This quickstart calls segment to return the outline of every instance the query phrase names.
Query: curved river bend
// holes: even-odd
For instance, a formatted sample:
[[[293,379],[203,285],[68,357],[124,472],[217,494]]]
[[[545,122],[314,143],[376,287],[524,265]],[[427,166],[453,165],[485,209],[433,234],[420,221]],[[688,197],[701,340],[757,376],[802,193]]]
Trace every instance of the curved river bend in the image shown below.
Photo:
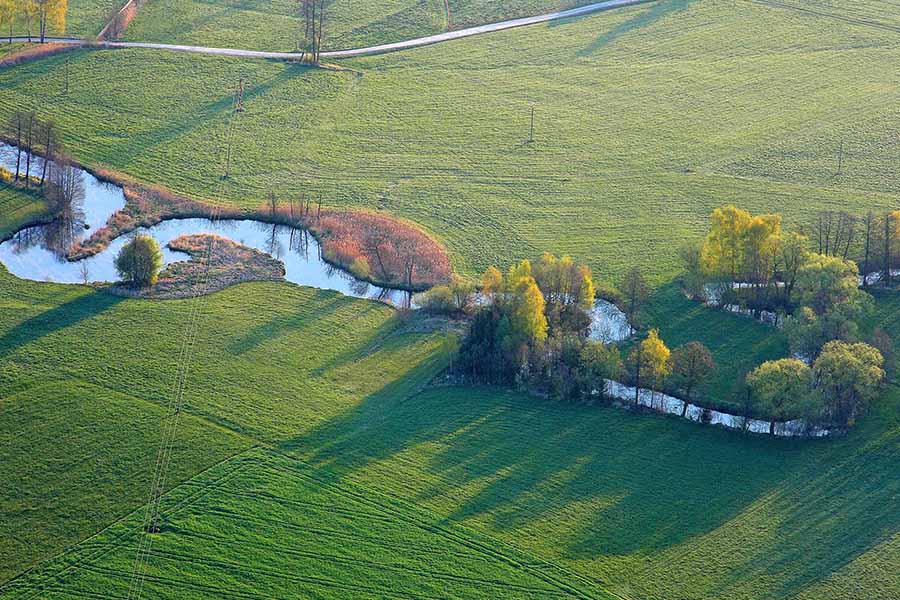
[[[49,224],[25,228],[0,245],[0,260],[12,274],[22,279],[73,284],[84,283],[86,274],[88,282],[116,282],[118,278],[113,259],[128,239],[128,235],[114,239],[103,252],[80,261],[68,261],[66,255],[71,246],[104,226],[112,215],[125,206],[126,200],[123,189],[119,186],[101,181],[88,172],[76,168],[76,175],[83,190],[70,210]],[[381,300],[400,306],[415,305],[408,292],[376,286],[360,280],[322,260],[320,248],[316,240],[305,230],[251,220],[212,220],[200,218],[171,219],[149,228],[139,228],[137,232],[156,238],[163,250],[165,265],[187,260],[190,256],[168,249],[168,243],[179,236],[206,233],[217,234],[275,257],[284,263],[286,280],[301,285],[337,291],[349,296]],[[591,338],[608,343],[620,341],[630,336],[631,328],[624,314],[614,304],[597,299],[592,315]],[[0,143],[0,165],[12,172],[16,166],[16,149],[12,146]],[[35,155],[32,161],[31,174],[40,173],[44,160]]]
[[[80,261],[67,261],[66,254],[72,246],[106,224],[110,216],[125,206],[125,195],[121,187],[101,181],[88,172],[77,169],[76,174],[83,190],[78,201],[59,218],[48,224],[25,228],[0,245],[0,260],[13,275],[24,279],[65,283],[84,283],[86,273],[88,282],[114,282],[119,279],[114,266],[114,258],[128,239],[127,235],[116,239],[101,253]],[[188,255],[170,250],[166,244],[182,235],[208,233],[217,234],[271,255],[284,263],[286,280],[301,285],[337,291],[350,296],[375,299],[405,306],[411,301],[407,292],[372,285],[330,265],[321,258],[320,246],[306,230],[249,220],[226,220],[216,221],[200,218],[168,220],[149,228],[139,228],[137,232],[151,236],[161,244],[165,265],[189,259]],[[0,144],[0,165],[12,172],[16,166],[16,152],[14,147]],[[31,173],[39,173],[43,166],[42,158],[33,157]]]

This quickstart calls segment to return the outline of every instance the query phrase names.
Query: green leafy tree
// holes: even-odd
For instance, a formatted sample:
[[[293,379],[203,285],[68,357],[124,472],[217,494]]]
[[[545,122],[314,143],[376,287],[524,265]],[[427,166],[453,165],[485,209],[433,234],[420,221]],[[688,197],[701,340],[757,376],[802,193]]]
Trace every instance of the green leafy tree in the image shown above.
[[[785,306],[790,307],[792,302],[793,295],[800,269],[807,259],[809,253],[808,246],[808,238],[796,232],[787,232],[782,234],[778,242],[776,270],[780,275],[782,286],[782,301]]]
[[[672,353],[672,378],[676,386],[684,392],[685,400],[682,410],[682,417],[686,414],[688,403],[693,399],[693,392],[716,370],[716,365],[712,355],[708,348],[700,342],[693,341],[678,347]]]
[[[588,341],[581,349],[578,374],[580,388],[590,395],[596,391],[601,393],[606,389],[605,380],[610,379],[615,380],[620,376],[623,369],[623,365],[619,349],[615,346],[592,341]]]
[[[813,365],[815,387],[822,396],[826,413],[837,423],[852,426],[870,401],[875,397],[885,374],[883,367],[883,357],[878,350],[864,343],[849,344],[838,340],[827,343]]]
[[[115,260],[115,266],[121,278],[135,286],[148,286],[156,283],[159,271],[163,263],[163,256],[159,245],[156,240],[151,237],[143,235],[137,235],[120,250]]]
[[[811,308],[820,316],[839,304],[851,304],[863,302],[866,294],[858,289],[858,268],[854,262],[837,257],[818,254],[810,254],[799,270],[797,277],[797,287],[800,303]]]
[[[765,362],[747,376],[747,383],[758,402],[757,406],[768,414],[770,418],[769,434],[774,434],[776,422],[787,418],[800,411],[806,397],[809,393],[812,380],[812,370],[802,361],[795,359],[782,359],[774,361]]]

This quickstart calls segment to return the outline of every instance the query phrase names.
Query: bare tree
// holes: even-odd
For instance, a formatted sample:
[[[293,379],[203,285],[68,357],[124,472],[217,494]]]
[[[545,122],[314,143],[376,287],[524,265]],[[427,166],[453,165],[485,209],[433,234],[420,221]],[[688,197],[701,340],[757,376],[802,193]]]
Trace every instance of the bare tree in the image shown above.
[[[300,16],[303,21],[303,32],[299,45],[302,55],[302,60],[318,64],[320,56],[326,19],[326,0],[297,0]]]
[[[844,211],[820,211],[817,216],[815,236],[818,248],[818,253],[831,256],[839,256],[846,259],[849,255],[856,234],[857,218]]]
[[[635,316],[646,301],[649,295],[649,288],[639,268],[635,267],[627,272],[623,279],[621,290],[624,296],[625,310],[632,332],[634,331]]]
[[[25,116],[21,111],[17,111],[12,116],[8,124],[8,129],[10,136],[15,139],[16,153],[16,164],[14,176],[14,181],[18,181],[21,167],[21,159],[23,148],[23,139]]]
[[[52,169],[51,163],[54,159],[54,155],[58,153],[58,144],[56,139],[55,126],[51,120],[41,124],[43,143],[43,150],[44,158],[40,181],[40,185],[43,186],[48,177],[48,171]]]
[[[274,221],[276,217],[277,213],[277,197],[274,191],[270,191],[267,198],[267,201],[270,212],[271,219]]]
[[[35,121],[36,121],[34,113],[28,113],[25,118],[25,139],[26,163],[25,184],[26,188],[30,187],[30,173],[32,157],[32,153],[34,138]]]
[[[892,280],[892,252],[894,241],[895,228],[893,223],[894,215],[890,212],[886,212],[883,218],[884,229],[883,240],[884,245],[883,250],[883,278],[886,285],[890,285]]]
[[[90,282],[90,273],[87,259],[85,259],[80,262],[80,266],[79,273],[81,277],[83,285],[88,285]]]

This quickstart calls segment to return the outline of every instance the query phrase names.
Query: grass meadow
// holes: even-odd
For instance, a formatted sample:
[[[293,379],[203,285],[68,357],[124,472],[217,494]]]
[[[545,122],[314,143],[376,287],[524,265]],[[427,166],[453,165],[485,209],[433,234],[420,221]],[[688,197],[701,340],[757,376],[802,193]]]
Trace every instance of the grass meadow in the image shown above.
[[[13,233],[25,225],[40,219],[46,214],[47,208],[46,202],[38,194],[28,191],[19,189],[0,181],[0,239]]]
[[[0,72],[0,115],[28,106],[56,120],[72,153],[84,162],[102,164],[189,195],[257,207],[271,190],[283,197],[322,193],[327,204],[383,209],[422,224],[449,246],[457,269],[468,274],[550,250],[587,262],[601,276],[616,277],[632,264],[643,267],[655,284],[667,281],[679,269],[673,247],[703,234],[711,208],[732,202],[754,211],[781,211],[790,225],[807,224],[817,208],[846,208],[855,212],[896,207],[897,154],[871,122],[887,122],[896,111],[898,40],[894,32],[762,4],[672,0],[561,23],[510,31],[397,54],[345,62],[357,71],[332,72],[289,65],[148,51],[86,51],[70,56],[71,92],[63,98],[60,57]],[[242,76],[248,83],[246,109],[235,126],[232,178],[221,187],[232,94]],[[848,136],[843,174],[836,177],[837,147],[825,141]],[[530,108],[536,113],[536,143],[527,143]]]
[[[331,50],[355,48],[405,40],[487,23],[544,13],[589,4],[592,0],[336,0],[329,4],[324,48]],[[208,0],[155,0],[146,4],[132,23],[125,36],[128,40],[279,51],[290,51],[296,48],[302,22],[297,16],[296,2],[288,0],[230,0],[215,2]]]
[[[900,394],[892,386],[850,436],[829,440],[780,440],[710,428],[670,417],[556,402],[491,388],[422,387],[447,361],[447,336],[396,320],[392,309],[281,283],[240,285],[207,298],[173,464],[163,533],[155,537],[146,584],[155,597],[178,598],[259,593],[282,597],[405,597],[436,587],[450,597],[579,598],[703,599],[812,598],[821,599],[888,598],[899,583],[895,566],[900,555],[897,469],[900,465]],[[189,301],[134,301],[66,286],[19,282],[5,274],[0,279],[0,398],[0,419],[12,450],[3,478],[17,482],[0,496],[0,510],[14,538],[40,541],[21,553],[13,542],[6,565],[0,598],[65,598],[88,595],[125,595],[132,567],[141,505],[172,369]],[[872,322],[899,336],[897,295],[882,294]]]
[[[473,598],[623,598],[631,600],[887,600],[900,588],[900,389],[890,384],[860,424],[845,437],[822,440],[782,440],[721,430],[665,416],[554,402],[509,390],[427,385],[449,362],[454,336],[378,303],[283,283],[246,283],[197,300],[153,301],[125,299],[88,288],[22,281],[0,269],[0,444],[9,451],[0,462],[0,495],[0,599],[126,597],[165,406],[171,395],[184,328],[197,303],[204,304],[164,506],[165,527],[154,539],[145,590],[155,598],[250,597],[355,598],[441,596]],[[721,368],[703,393],[712,405],[728,407],[747,368],[786,353],[785,339],[771,328],[690,304],[674,287],[677,245],[701,237],[711,208],[731,202],[756,212],[778,210],[790,224],[808,224],[818,208],[877,209],[898,207],[896,140],[887,132],[897,110],[899,41],[890,2],[665,0],[645,6],[347,63],[345,71],[151,51],[80,51],[70,54],[70,92],[64,95],[60,56],[0,71],[0,119],[27,108],[55,121],[73,157],[203,200],[257,208],[272,190],[282,199],[321,193],[326,204],[384,210],[419,223],[448,246],[456,269],[467,275],[547,251],[570,254],[609,281],[638,264],[658,289],[641,318],[673,346],[696,338],[710,346]],[[229,35],[257,38],[252,27],[238,33],[223,26],[237,5],[188,2],[170,8],[186,29],[159,35],[203,35],[205,18]],[[7,233],[44,212],[37,199],[0,185],[0,232]],[[372,31],[367,24],[419,6],[411,0],[366,4],[345,31]],[[884,291],[865,330],[880,326],[900,340],[900,298]],[[242,77],[248,82],[244,113],[231,117],[232,93]],[[229,128],[234,127],[232,177],[220,182]],[[535,142],[526,144],[531,106],[538,114]],[[837,174],[836,144],[845,141],[845,168]]]

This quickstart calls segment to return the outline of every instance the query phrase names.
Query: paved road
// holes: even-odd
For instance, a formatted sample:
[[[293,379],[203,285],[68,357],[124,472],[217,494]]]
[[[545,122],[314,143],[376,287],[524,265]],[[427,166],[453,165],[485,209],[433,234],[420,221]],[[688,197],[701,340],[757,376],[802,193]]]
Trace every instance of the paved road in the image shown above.
[[[574,17],[602,11],[656,1],[657,0],[608,0],[573,9],[479,26],[440,34],[393,43],[355,49],[322,52],[321,57],[332,59],[357,57],[389,53],[487,33]],[[139,42],[100,42],[99,47],[116,48],[144,48],[203,54],[234,56],[252,58],[290,60],[299,58],[297,53],[271,52],[226,48],[217,48],[187,45],[179,45]],[[47,38],[48,42],[77,45],[87,45],[85,40],[70,38]],[[25,37],[14,37],[13,41],[26,41]]]

